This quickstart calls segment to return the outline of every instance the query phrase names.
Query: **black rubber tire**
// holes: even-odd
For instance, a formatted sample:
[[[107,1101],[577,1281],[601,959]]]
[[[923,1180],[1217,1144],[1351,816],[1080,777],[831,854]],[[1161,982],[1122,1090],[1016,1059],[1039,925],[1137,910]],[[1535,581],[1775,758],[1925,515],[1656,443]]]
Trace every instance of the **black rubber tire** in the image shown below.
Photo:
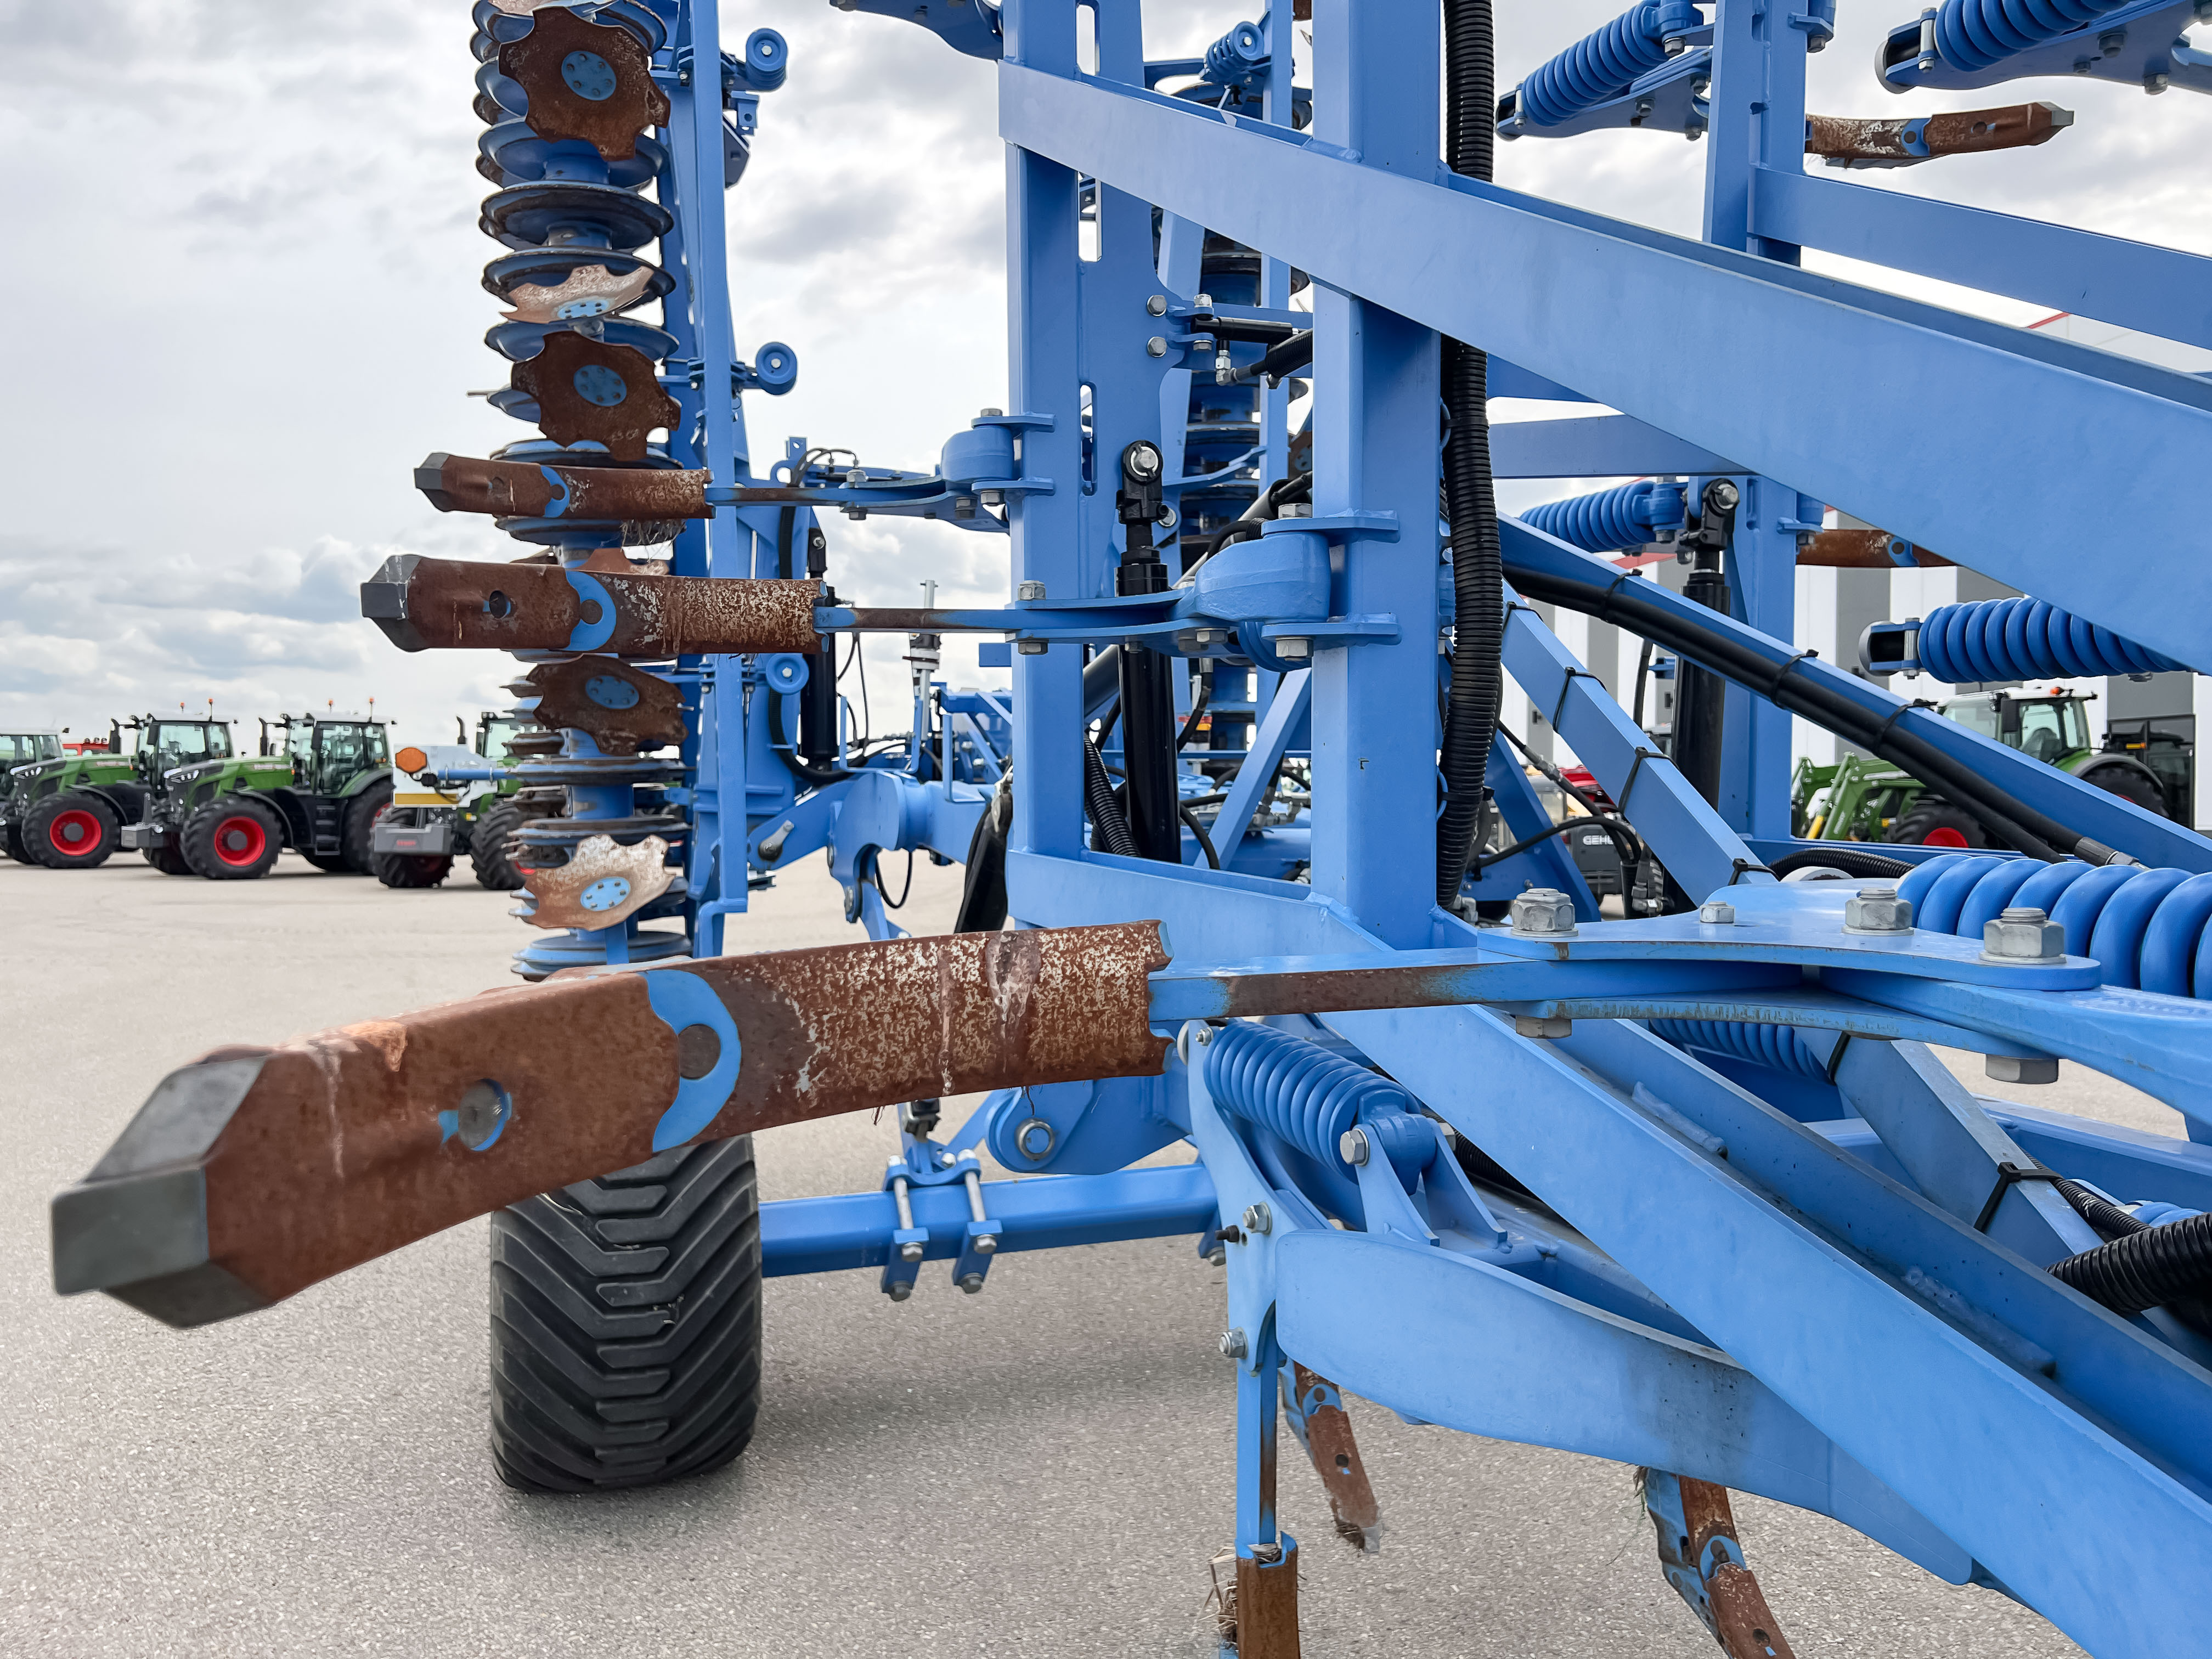
[[[10,822],[0,832],[0,854],[15,861],[28,864],[33,862],[27,846],[22,838],[21,824]]]
[[[261,878],[276,863],[283,846],[283,825],[276,813],[269,805],[249,797],[220,797],[194,810],[185,820],[179,836],[181,855],[194,874],[213,880],[244,880]],[[249,820],[260,830],[260,846],[249,857],[233,862],[245,849],[217,850],[217,833],[240,819]],[[250,838],[251,830],[238,831]]]
[[[371,852],[369,870],[385,887],[398,889],[433,889],[447,878],[454,860],[451,855],[419,855]]]
[[[374,873],[372,837],[374,821],[392,803],[394,791],[392,782],[387,779],[368,785],[349,800],[345,810],[341,841],[344,870],[356,873]]]
[[[2131,768],[2108,764],[2087,768],[2079,775],[2084,781],[2163,818],[2169,816],[2162,792]]]
[[[1888,844],[1929,844],[1929,836],[1946,830],[1959,836],[1966,848],[1985,848],[1990,843],[1983,825],[1970,813],[1948,801],[1923,798],[1894,821],[1883,838]],[[1948,839],[1933,844],[1957,845]]]
[[[105,862],[119,844],[120,824],[112,808],[98,796],[81,791],[65,791],[42,798],[31,805],[23,823],[22,839],[32,861],[49,869],[91,869]],[[82,844],[82,850],[66,851],[56,838],[56,824],[66,817],[70,824],[82,826],[89,819],[93,839]]]
[[[157,848],[141,848],[141,855],[145,862],[163,874],[176,877],[191,877],[195,873],[178,847],[171,844]]]
[[[511,857],[508,842],[524,820],[520,809],[510,800],[502,799],[483,809],[471,831],[470,858],[477,884],[490,890],[514,891],[524,885],[525,877]]]
[[[675,1149],[640,1165],[494,1212],[491,1229],[491,1441],[495,1469],[507,1485],[526,1492],[574,1493],[659,1484],[722,1468],[749,1443],[757,1416],[762,1376],[762,1273],[757,1178],[750,1136]]]

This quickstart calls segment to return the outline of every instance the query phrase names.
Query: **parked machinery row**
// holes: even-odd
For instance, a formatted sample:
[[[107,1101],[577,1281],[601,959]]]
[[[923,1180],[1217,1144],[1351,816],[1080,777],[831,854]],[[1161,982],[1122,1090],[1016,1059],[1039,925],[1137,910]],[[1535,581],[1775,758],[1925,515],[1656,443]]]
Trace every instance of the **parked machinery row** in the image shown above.
[[[527,659],[521,785],[567,810],[521,824],[528,986],[398,1017],[375,1053],[343,1030],[186,1066],[53,1215],[58,1288],[105,1291],[176,1326],[242,1316],[459,1220],[492,1215],[493,1455],[523,1489],[582,1492],[698,1474],[738,1455],[762,1407],[761,1285],[770,1275],[865,1268],[901,1304],[934,1261],[968,1295],[1024,1250],[1179,1236],[1226,1267],[1223,1389],[1236,1399],[1235,1566],[1220,1602],[1223,1650],[1267,1659],[1298,1653],[1299,1545],[1278,1520],[1279,1428],[1291,1425],[1348,1545],[1371,1547],[1383,1503],[1358,1458],[1347,1403],[1635,1467],[1665,1579],[1733,1659],[1790,1651],[1733,1521],[1731,1489],[1828,1515],[1948,1583],[2002,1590],[2100,1656],[2193,1649],[2212,1529],[2212,841],[2130,797],[1793,645],[1797,565],[1839,557],[1825,508],[1876,526],[1849,554],[1919,563],[1925,546],[2034,598],[2024,607],[1871,631],[1872,668],[2211,662],[2200,508],[2185,489],[2212,429],[2202,380],[1802,270],[1816,247],[2212,347],[2203,258],[1856,184],[1849,173],[2049,143],[2071,119],[2052,105],[1876,118],[1808,113],[1805,63],[1835,32],[1829,0],[1643,3],[1498,94],[1490,8],[1291,0],[1187,59],[1146,62],[1136,0],[853,4],[996,63],[1008,191],[1012,388],[919,469],[798,440],[757,470],[740,394],[789,386],[788,347],[738,361],[729,336],[723,206],[787,54],[767,30],[725,54],[714,0],[482,4],[474,10],[501,349],[515,364],[501,405],[544,434],[485,458],[432,454],[416,482],[440,509],[488,515],[535,550],[512,562],[396,558],[364,586],[364,610],[404,649],[509,650]],[[1887,36],[1879,77],[1892,91],[2058,73],[2194,87],[2189,6],[1952,0]],[[1605,126],[1700,139],[1704,234],[1673,236],[1498,186],[1493,146]],[[1845,848],[1791,823],[1792,722],[1802,719],[1973,817],[1987,848]],[[826,508],[1008,538],[1005,603],[876,609],[830,588]],[[871,1192],[760,1204],[751,1134],[868,1105],[897,1109],[899,1149]],[[823,850],[866,940],[803,952],[743,951],[749,892]],[[1978,1097],[1936,1048],[2021,1085],[2094,1069],[2176,1109],[2186,1139]],[[836,692],[864,635],[904,641],[915,713],[902,742],[859,740]],[[906,937],[883,866],[893,853],[966,862],[958,932]],[[1619,918],[1602,909],[1535,782],[1579,794],[1626,871]],[[969,632],[1008,652],[1007,696],[940,685],[943,639]],[[1644,480],[1516,518],[1495,508],[1502,479]],[[1672,667],[1664,751],[1644,721],[1645,652],[1620,702],[1624,638]],[[1492,419],[1503,398],[1588,403],[1589,418]]]

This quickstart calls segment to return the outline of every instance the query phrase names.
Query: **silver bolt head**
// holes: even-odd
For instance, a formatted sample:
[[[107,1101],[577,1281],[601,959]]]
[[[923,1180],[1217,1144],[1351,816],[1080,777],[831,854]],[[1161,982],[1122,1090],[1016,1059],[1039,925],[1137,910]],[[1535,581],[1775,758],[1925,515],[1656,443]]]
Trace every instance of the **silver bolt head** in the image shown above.
[[[1024,655],[1045,655],[1048,649],[1048,642],[1041,640],[1019,640],[1016,644],[1017,653]]]
[[[2065,950],[2065,927],[2050,919],[2042,909],[2033,907],[2010,907],[1984,926],[1984,959],[2015,963],[2051,963],[2062,958]]]
[[[1517,935],[1564,937],[1577,933],[1574,904],[1570,896],[1559,890],[1549,888],[1528,889],[1511,900],[1509,907],[1512,933]]]
[[[909,1263],[921,1261],[925,1254],[925,1246],[920,1242],[909,1241],[900,1244],[900,1256],[902,1261]]]
[[[1233,1328],[1224,1331],[1219,1340],[1219,1351],[1224,1357],[1232,1359],[1242,1359],[1249,1353],[1249,1346],[1245,1333],[1242,1328]]]
[[[1248,1206],[1243,1213],[1242,1223],[1245,1232],[1268,1235],[1272,1231],[1272,1213],[1266,1203],[1256,1203]]]
[[[1047,598],[1047,585],[1040,580],[1030,580],[1019,582],[1017,588],[1017,599],[1021,601],[1042,601]]]
[[[1720,899],[1709,899],[1699,908],[1698,920],[1701,924],[1710,925],[1729,926],[1735,922],[1735,912],[1732,904]]]
[[[1225,1266],[1226,1254],[1224,1247],[1218,1244],[1207,1252],[1204,1259],[1210,1265],[1217,1267]]]
[[[976,1255],[988,1256],[994,1254],[998,1245],[998,1237],[992,1234],[983,1234],[977,1237],[973,1243]]]
[[[1528,1015],[1515,1015],[1516,1034],[1524,1037],[1553,1040],[1565,1038],[1571,1034],[1572,1020],[1564,1017],[1540,1017]]]
[[[1003,410],[996,407],[986,407],[981,410],[978,418],[987,419],[1002,417],[1004,413]]]
[[[912,1281],[895,1280],[884,1287],[886,1295],[896,1303],[902,1303],[911,1297],[913,1290]]]
[[[1275,642],[1275,650],[1278,656],[1285,660],[1304,660],[1311,656],[1311,645],[1310,640],[1304,638],[1285,638]]]
[[[1169,306],[1165,295],[1156,294],[1148,297],[1146,302],[1146,309],[1148,314],[1157,317],[1164,315]]]
[[[1354,1127],[1343,1132],[1340,1138],[1340,1155],[1343,1161],[1355,1167],[1364,1166],[1371,1154],[1370,1144],[1363,1129]]]
[[[1146,343],[1146,349],[1148,356],[1155,358],[1164,357],[1167,349],[1167,343],[1164,337],[1154,336],[1148,338]]]
[[[972,1295],[978,1294],[983,1286],[983,1276],[979,1273],[971,1273],[959,1279],[958,1286],[964,1294]]]
[[[2060,1063],[2055,1056],[2014,1056],[1987,1055],[1985,1059],[1985,1073],[1991,1079],[2018,1085],[2046,1085],[2057,1083]]]
[[[865,470],[856,466],[848,471],[845,476],[845,481],[848,486],[857,487],[867,483],[867,476]]]
[[[1912,931],[1912,902],[1900,898],[1893,884],[1863,885],[1845,904],[1844,932],[1861,934],[1893,934]]]
[[[1194,1041],[1200,1047],[1210,1045],[1213,1038],[1213,1029],[1209,1025],[1200,1025],[1194,1034]]]

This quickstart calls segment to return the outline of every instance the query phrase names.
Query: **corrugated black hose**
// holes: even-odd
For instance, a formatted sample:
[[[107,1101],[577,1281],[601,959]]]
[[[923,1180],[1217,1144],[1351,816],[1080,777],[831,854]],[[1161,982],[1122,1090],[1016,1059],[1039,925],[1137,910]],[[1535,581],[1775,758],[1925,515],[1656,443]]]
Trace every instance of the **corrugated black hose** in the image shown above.
[[[1450,689],[1441,756],[1447,799],[1438,823],[1435,894],[1440,906],[1455,903],[1483,819],[1486,766],[1498,720],[1502,689],[1503,570],[1492,475],[1486,407],[1486,355],[1471,345],[1447,337],[1443,343],[1443,397],[1450,428],[1442,462],[1447,514],[1451,525],[1456,622]],[[1492,173],[1495,69],[1491,0],[1443,0],[1449,164],[1455,173],[1489,181]]]
[[[1097,745],[1087,735],[1085,738],[1085,801],[1094,827],[1094,844],[1103,842],[1104,850],[1124,857],[1135,858],[1139,856],[1126,817],[1121,811]]]

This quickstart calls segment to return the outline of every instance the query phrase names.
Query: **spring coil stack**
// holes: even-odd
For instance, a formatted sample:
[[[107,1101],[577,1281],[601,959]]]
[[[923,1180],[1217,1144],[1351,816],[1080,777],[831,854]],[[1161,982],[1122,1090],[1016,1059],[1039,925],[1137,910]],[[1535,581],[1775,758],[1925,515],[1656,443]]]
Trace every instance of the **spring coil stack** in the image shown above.
[[[1673,56],[1669,47],[1703,21],[1686,0],[1662,0],[1638,5],[1543,64],[1520,84],[1516,109],[1530,125],[1560,125],[1583,111],[1626,94],[1632,82]]]
[[[1827,1068],[1792,1026],[1721,1021],[1662,1019],[1650,1022],[1652,1033],[1678,1048],[1701,1049],[1734,1058],[1749,1064],[1826,1081]]]
[[[1570,544],[1591,552],[1611,552],[1640,548],[1656,539],[1662,532],[1680,528],[1685,521],[1686,494],[1684,485],[1644,480],[1600,492],[1542,504],[1519,514],[1525,523]]]
[[[673,215],[641,192],[662,175],[669,156],[651,130],[666,124],[670,106],[651,76],[650,55],[664,47],[674,8],[623,0],[515,13],[495,0],[477,0],[471,49],[480,63],[475,109],[488,126],[479,143],[478,170],[501,188],[484,202],[478,228],[509,250],[485,267],[483,286],[511,307],[485,341],[513,365],[510,380],[489,402],[543,434],[494,451],[495,459],[663,469],[680,465],[646,434],[678,424],[678,405],[660,389],[659,367],[678,344],[669,331],[625,314],[672,291],[675,277],[639,251],[674,228]],[[655,799],[684,775],[680,763],[640,754],[606,754],[582,730],[527,733],[514,744],[525,818],[511,846],[524,876],[566,865],[591,836],[631,847],[656,836],[679,871],[686,825]],[[687,950],[684,933],[644,929],[642,923],[683,914],[686,889],[679,872],[659,892],[608,884],[592,890],[605,902],[603,925],[562,929],[538,921],[535,894],[514,914],[549,932],[515,954],[515,972],[535,980],[566,966],[658,960]],[[504,518],[499,527],[566,567],[630,569],[626,546],[672,541],[678,525]]]
[[[2080,27],[2120,9],[2129,0],[1945,0],[1936,19],[1936,42],[1942,60],[1954,68],[1971,71],[1990,67],[2008,57]]]
[[[2067,954],[2096,958],[2106,985],[2212,1000],[2212,874],[2128,865],[2093,866],[2075,859],[2046,865],[2032,860],[1954,854],[1928,860],[1898,884],[1899,896],[1913,902],[1915,927],[1974,939],[2008,907],[2039,908],[2064,928]]]
[[[1919,623],[1917,657],[1921,671],[1953,685],[2038,678],[2098,677],[2185,671],[2187,665],[2151,651],[2106,629],[2039,599],[2019,597],[1942,606]]]

